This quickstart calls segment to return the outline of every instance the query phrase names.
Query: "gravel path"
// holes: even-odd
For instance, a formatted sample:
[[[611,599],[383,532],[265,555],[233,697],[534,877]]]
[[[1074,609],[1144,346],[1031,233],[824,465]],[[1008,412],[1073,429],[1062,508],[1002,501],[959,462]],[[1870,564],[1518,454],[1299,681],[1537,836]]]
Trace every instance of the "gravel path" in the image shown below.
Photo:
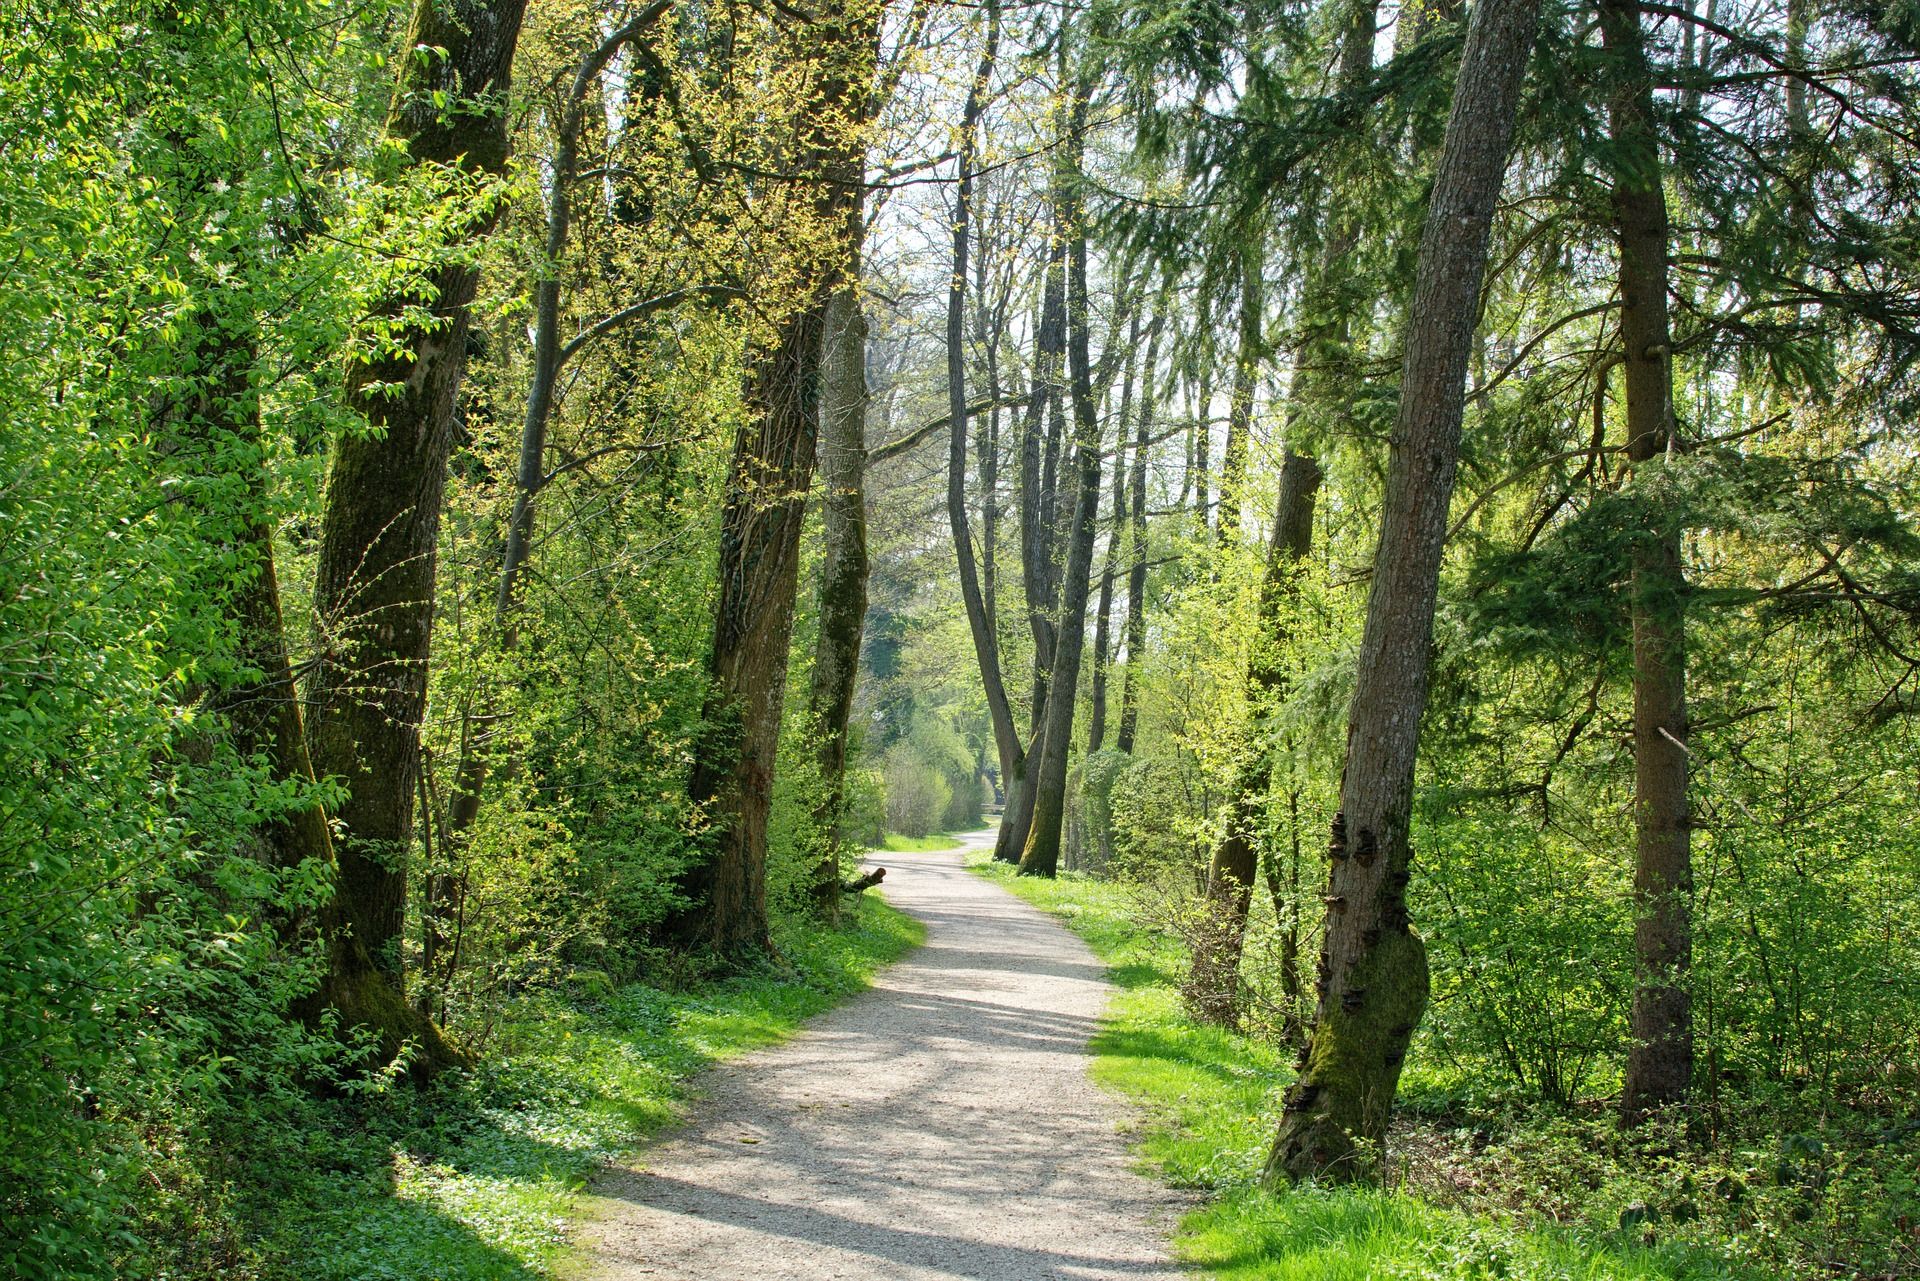
[[[1073,934],[996,886],[962,870],[962,852],[885,855],[887,899],[928,925],[928,943],[880,975],[872,989],[813,1021],[799,1037],[714,1070],[685,1128],[599,1180],[593,1213],[581,1232],[590,1276],[605,1281],[644,1277],[692,1281],[757,1281],[762,1278],[945,1279],[1121,1278],[1166,1281],[1178,1276],[1162,1237],[1184,1200],[1134,1172],[1117,1127],[1125,1116],[1087,1077],[1086,1045],[1111,994],[1099,962]]]

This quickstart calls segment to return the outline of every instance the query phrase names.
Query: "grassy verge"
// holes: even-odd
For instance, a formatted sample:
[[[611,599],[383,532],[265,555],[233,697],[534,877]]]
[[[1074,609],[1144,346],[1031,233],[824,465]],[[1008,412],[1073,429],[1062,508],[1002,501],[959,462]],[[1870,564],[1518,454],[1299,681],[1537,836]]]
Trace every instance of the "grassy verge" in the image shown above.
[[[371,1103],[320,1105],[272,1133],[245,1136],[251,1149],[234,1170],[265,1244],[259,1256],[232,1272],[313,1281],[490,1281],[545,1276],[563,1255],[565,1222],[595,1166],[675,1120],[693,1074],[716,1061],[786,1038],[805,1019],[866,985],[872,974],[921,940],[919,923],[869,897],[850,929],[782,940],[783,967],[682,992],[634,984],[588,999],[529,998],[516,1007],[481,1068],[421,1095],[402,1089]]]
[[[1140,1153],[1164,1182],[1204,1193],[1204,1203],[1183,1220],[1175,1247],[1205,1275],[1241,1281],[1383,1281],[1390,1278],[1523,1278],[1541,1281],[1727,1281],[1760,1277],[1689,1246],[1664,1244],[1649,1248],[1616,1234],[1443,1209],[1404,1192],[1345,1189],[1303,1189],[1271,1194],[1258,1187],[1259,1171],[1291,1066],[1278,1047],[1194,1022],[1184,1014],[1176,990],[1184,962],[1177,940],[1137,925],[1134,903],[1125,887],[1068,876],[1052,881],[1015,876],[982,854],[974,869],[1058,917],[1091,945],[1120,989],[1094,1047],[1093,1077],[1143,1108],[1147,1122],[1136,1136]]]
[[[937,833],[922,837],[911,837],[889,832],[884,838],[881,849],[890,852],[935,852],[958,848],[962,842],[947,833]]]

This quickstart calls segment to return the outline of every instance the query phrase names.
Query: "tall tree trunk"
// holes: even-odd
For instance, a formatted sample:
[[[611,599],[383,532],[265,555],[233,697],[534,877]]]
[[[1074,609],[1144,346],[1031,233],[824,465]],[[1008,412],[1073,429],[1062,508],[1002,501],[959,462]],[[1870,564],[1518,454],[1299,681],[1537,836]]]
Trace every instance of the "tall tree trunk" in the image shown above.
[[[1138,344],[1140,336],[1140,318],[1137,313],[1131,321],[1118,411],[1113,466],[1113,483],[1107,550],[1096,611],[1095,643],[1091,685],[1091,703],[1087,753],[1099,752],[1104,744],[1107,716],[1107,702],[1111,612],[1127,516],[1126,486],[1127,474],[1127,427],[1131,416]]]
[[[1353,386],[1336,371],[1352,329],[1352,301],[1345,288],[1358,227],[1350,212],[1340,211],[1324,251],[1305,273],[1300,310],[1304,318],[1299,364],[1292,392],[1288,429],[1291,444],[1283,464],[1280,495],[1258,613],[1259,622],[1246,685],[1251,734],[1242,744],[1223,834],[1212,855],[1186,996],[1189,1008],[1205,1020],[1229,1025],[1239,1014],[1239,970],[1253,882],[1259,861],[1256,827],[1272,777],[1265,719],[1281,692],[1283,650],[1289,639],[1282,607],[1293,588],[1295,570],[1311,551],[1312,511],[1322,473],[1316,460],[1298,450],[1310,439],[1316,447],[1325,441],[1323,414]],[[1362,89],[1371,71],[1376,17],[1376,0],[1351,3],[1341,35],[1337,90],[1347,94]],[[1283,879],[1273,859],[1267,860],[1268,879],[1277,914],[1289,918],[1282,936],[1282,986],[1293,997],[1297,983],[1297,924],[1279,908],[1299,892],[1296,867]],[[1240,381],[1258,351],[1258,303],[1254,304],[1251,330],[1244,293],[1239,367],[1236,371],[1236,414],[1251,386]],[[1290,808],[1297,810],[1297,792],[1289,796]]]
[[[812,810],[823,847],[811,892],[816,908],[830,920],[838,919],[848,729],[867,605],[869,564],[865,504],[865,426],[868,392],[864,370],[867,326],[856,287],[837,289],[827,308],[821,374],[823,555],[818,590],[818,631],[810,685],[808,722],[817,738],[815,749],[821,792]],[[864,211],[856,204],[850,236],[857,241],[864,226]]]
[[[661,934],[683,950],[705,949],[730,962],[751,960],[771,950],[766,905],[766,837],[787,674],[804,506],[818,445],[822,343],[831,299],[846,285],[855,246],[847,242],[862,184],[845,178],[864,163],[866,105],[873,81],[881,0],[857,0],[813,18],[782,10],[783,41],[810,74],[791,115],[793,168],[807,186],[811,219],[819,230],[796,238],[798,297],[774,327],[773,339],[750,357],[745,392],[747,414],[734,445],[721,517],[719,576],[706,705],[709,738],[689,778],[688,792],[709,823],[709,856],[680,875],[677,887],[686,903],[662,923]]]
[[[996,619],[983,592],[975,558],[966,497],[967,447],[966,353],[964,344],[965,298],[973,203],[973,160],[978,127],[997,60],[1001,11],[995,2],[989,5],[987,39],[964,105],[959,148],[955,219],[952,232],[953,269],[950,277],[946,323],[949,418],[949,450],[946,503],[965,612],[985,695],[1002,784],[1009,802],[1024,773],[1025,756],[1004,681]],[[984,523],[989,547],[996,532],[990,519]],[[983,467],[983,485],[994,482]]]
[[[1149,326],[1140,404],[1136,424],[1130,488],[1130,554],[1125,632],[1126,663],[1119,728],[1116,737],[1116,748],[1131,755],[1137,734],[1140,671],[1138,666],[1146,643],[1145,596],[1147,570],[1147,533],[1146,500],[1147,458],[1156,410],[1155,396],[1159,340],[1163,317],[1157,313]]]
[[[533,291],[535,325],[514,493],[495,594],[492,643],[501,654],[512,654],[519,644],[518,609],[521,582],[532,548],[537,502],[545,484],[546,438],[556,403],[559,374],[575,347],[560,340],[561,266],[570,237],[573,187],[577,175],[580,138],[593,86],[614,56],[661,17],[672,0],[657,0],[588,50],[579,63],[557,125],[543,257]],[[484,690],[464,715],[452,797],[448,800],[446,830],[452,844],[462,844],[479,815],[489,764],[490,725],[495,721],[494,701]],[[445,894],[430,894],[431,905],[446,911]],[[452,878],[441,878],[439,889],[452,891]]]
[[[1216,533],[1221,545],[1237,540],[1241,525],[1241,507],[1246,480],[1255,385],[1262,354],[1262,314],[1263,302],[1261,249],[1250,246],[1243,255],[1238,331],[1222,469]]]
[[[331,984],[344,1006],[405,1007],[401,945],[433,610],[437,539],[457,391],[465,364],[469,314],[478,268],[466,259],[436,268],[423,289],[391,301],[384,310],[394,324],[394,350],[349,368],[346,401],[371,430],[341,433],[328,478],[314,593],[323,642],[311,689],[310,747],[317,772],[343,780],[350,792],[340,811],[337,908],[355,943],[337,954]],[[457,166],[472,173],[503,173],[509,146],[506,109],[511,65],[525,7],[525,0],[419,0],[402,48],[441,50],[440,57],[406,56],[386,128],[413,166]],[[463,230],[475,240],[490,231],[499,206],[490,200]],[[425,323],[402,319],[414,307],[431,313]],[[432,1039],[425,1039],[426,1061],[441,1057]]]
[[[1183,994],[1190,1009],[1204,1021],[1230,1026],[1238,1020],[1240,1000],[1239,970],[1252,889],[1257,872],[1257,827],[1265,805],[1271,765],[1265,722],[1284,690],[1286,649],[1290,636],[1289,606],[1299,565],[1311,552],[1313,512],[1323,471],[1313,458],[1289,451],[1283,462],[1279,496],[1258,605],[1258,625],[1246,682],[1250,724],[1239,754],[1225,828],[1212,853],[1194,954]]]
[[[979,577],[981,594],[986,617],[997,638],[999,613],[998,608],[997,571],[1000,518],[999,474],[1000,462],[1000,420],[1002,393],[998,352],[1004,333],[1005,312],[991,308],[988,299],[989,244],[984,233],[980,236],[981,250],[975,261],[975,342],[984,362],[990,410],[976,420],[981,528]],[[990,8],[990,16],[998,14],[998,0]],[[1004,787],[1005,762],[999,762]]]
[[[1675,515],[1661,511],[1632,553],[1631,587],[1634,715],[1636,868],[1634,889],[1636,973],[1629,1049],[1621,1103],[1623,1120],[1635,1122],[1651,1109],[1683,1099],[1691,1083],[1693,1061],[1690,992],[1692,882],[1688,793],[1685,614],[1682,531]],[[1650,473],[1676,446],[1667,297],[1669,225],[1653,118],[1652,83],[1637,6],[1629,0],[1601,0],[1600,17],[1605,48],[1618,60],[1609,101],[1627,411],[1628,455],[1636,470]]]
[[[1199,518],[1200,533],[1204,533],[1209,519],[1209,470],[1211,463],[1211,405],[1214,393],[1212,369],[1208,368],[1199,374],[1193,420],[1189,436],[1189,457],[1183,490],[1191,493],[1194,513]]]
[[[270,523],[259,514],[268,487],[262,459],[248,482],[253,511],[246,516],[240,543],[254,571],[236,582],[228,605],[236,625],[239,660],[253,676],[215,692],[212,705],[227,719],[235,748],[243,757],[265,760],[275,781],[311,785],[315,780],[299,693],[289,659]],[[407,1006],[392,986],[377,979],[378,969],[353,931],[337,897],[324,905],[315,921],[289,919],[278,923],[282,936],[292,941],[316,927],[328,962],[319,987],[296,1005],[296,1013],[310,1019],[324,1009],[335,1010],[347,1026],[373,1033],[383,1058],[390,1061],[408,1045],[416,1047],[415,1074],[427,1075],[459,1058],[423,1011]],[[314,802],[289,810],[260,831],[267,858],[278,868],[290,869],[308,864],[338,875],[328,815]],[[241,427],[238,437],[258,447],[257,405],[245,385],[246,365],[235,366],[243,381],[228,386],[220,404],[203,397],[202,411],[216,431],[222,418]]]
[[[1007,781],[1006,801],[993,855],[998,860],[1017,864],[1024,850],[1032,812],[1031,770],[1042,745],[1049,676],[1054,665],[1056,629],[1051,605],[1059,583],[1054,560],[1054,529],[1046,518],[1043,421],[1053,402],[1066,344],[1066,301],[1062,238],[1055,236],[1044,279],[1040,320],[1035,331],[1034,383],[1021,425],[1019,498],[1021,563],[1029,626],[1034,642],[1030,738]]]
[[[866,525],[866,418],[869,396],[865,373],[867,327],[859,292],[866,221],[865,128],[881,104],[870,92],[856,96],[858,133],[841,146],[828,180],[845,189],[846,283],[828,301],[821,358],[823,562],[820,569],[817,635],[809,698],[809,722],[818,738],[815,755],[822,789],[814,808],[815,825],[824,843],[812,890],[814,904],[828,920],[838,920],[849,725],[868,601],[869,560]],[[871,65],[878,65],[879,15],[877,7],[869,26],[849,38],[871,38]]]
[[[1065,150],[1069,169],[1061,220],[1070,237],[1068,257],[1068,351],[1074,432],[1071,472],[1074,479],[1072,519],[1067,531],[1067,556],[1058,592],[1059,608],[1045,720],[1039,736],[1039,760],[1031,778],[1031,818],[1019,865],[1022,874],[1053,877],[1057,870],[1065,809],[1066,780],[1080,664],[1084,648],[1092,553],[1096,533],[1101,473],[1100,430],[1090,365],[1086,234],[1080,151],[1087,106],[1086,89],[1077,89],[1069,126],[1071,142]]]
[[[1509,152],[1516,103],[1538,22],[1539,0],[1479,0],[1471,20],[1419,251],[1376,555],[1350,713],[1341,811],[1334,818],[1320,997],[1301,1075],[1289,1091],[1267,1166],[1267,1178],[1369,1178],[1375,1173],[1403,1060],[1429,991],[1425,945],[1410,928],[1405,899],[1411,856],[1408,837],[1419,729],[1429,687],[1432,624],[1464,408],[1464,380],[1471,351],[1493,214]]]

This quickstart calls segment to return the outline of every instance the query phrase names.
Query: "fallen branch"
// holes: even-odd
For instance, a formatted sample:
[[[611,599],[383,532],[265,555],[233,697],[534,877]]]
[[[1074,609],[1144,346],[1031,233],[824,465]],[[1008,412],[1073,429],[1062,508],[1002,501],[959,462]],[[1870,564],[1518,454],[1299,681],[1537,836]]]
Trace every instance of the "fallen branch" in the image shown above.
[[[882,882],[886,874],[885,867],[877,867],[858,878],[841,882],[841,890],[844,894],[856,895]]]

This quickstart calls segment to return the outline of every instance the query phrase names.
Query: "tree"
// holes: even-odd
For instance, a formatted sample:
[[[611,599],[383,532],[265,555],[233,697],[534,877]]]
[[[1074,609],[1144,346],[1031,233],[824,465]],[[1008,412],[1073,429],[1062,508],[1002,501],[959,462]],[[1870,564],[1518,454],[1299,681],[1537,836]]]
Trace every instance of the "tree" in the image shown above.
[[[1246,681],[1251,727],[1232,785],[1225,825],[1210,857],[1194,955],[1184,994],[1190,1008],[1205,1021],[1231,1026],[1239,1015],[1239,971],[1252,889],[1258,870],[1257,828],[1265,807],[1272,769],[1264,721],[1284,691],[1290,626],[1290,604],[1301,565],[1311,550],[1314,508],[1323,472],[1315,459],[1289,451],[1283,462],[1278,501],[1259,598],[1257,628]]]
[[[1429,983],[1425,946],[1410,926],[1405,899],[1411,860],[1409,829],[1419,730],[1429,688],[1429,649],[1464,407],[1464,391],[1494,210],[1508,158],[1517,101],[1538,23],[1538,0],[1482,0],[1470,23],[1419,250],[1412,303],[1406,322],[1398,411],[1348,727],[1346,766],[1329,849],[1332,861],[1318,1005],[1301,1074],[1291,1088],[1266,1167],[1268,1179],[1357,1179],[1373,1175],[1404,1056],[1426,1003]]]
[[[309,688],[311,749],[317,773],[343,780],[349,795],[340,808],[337,905],[354,945],[336,953],[330,987],[350,1019],[363,1007],[404,1005],[404,973],[400,954],[434,601],[435,570],[443,488],[477,274],[466,244],[456,243],[445,262],[384,306],[378,333],[348,371],[346,400],[367,426],[339,436],[328,478],[314,597],[323,637],[319,661]],[[525,0],[420,0],[413,13],[386,133],[403,147],[406,167],[485,179],[504,173],[508,151],[507,95]],[[483,199],[456,234],[464,243],[482,239],[499,214],[497,198]],[[416,1026],[429,1064],[445,1056],[424,1024]]]
[[[1010,797],[1026,771],[1026,751],[1021,742],[1003,677],[997,622],[984,589],[975,555],[966,496],[968,411],[964,335],[964,307],[974,199],[974,156],[981,119],[997,61],[1002,17],[997,3],[988,4],[986,36],[963,109],[958,149],[951,266],[946,311],[946,366],[949,442],[946,478],[946,513],[953,544],[960,591],[990,719],[1001,780]],[[986,521],[986,544],[990,549],[995,532],[993,520]]]
[[[1654,527],[1633,547],[1631,577],[1636,863],[1634,886],[1636,974],[1629,1050],[1621,1103],[1623,1118],[1636,1120],[1650,1108],[1681,1099],[1691,1084],[1693,1055],[1690,1002],[1692,872],[1689,828],[1685,613],[1686,590],[1678,512],[1656,506]],[[1667,315],[1669,226],[1658,145],[1653,129],[1652,75],[1645,54],[1638,7],[1629,0],[1602,0],[1599,13],[1605,47],[1618,61],[1609,97],[1613,202],[1619,258],[1620,332],[1626,399],[1628,458],[1646,481],[1677,447],[1672,388],[1672,346]]]
[[[1102,470],[1100,425],[1096,408],[1089,339],[1089,300],[1082,146],[1090,92],[1084,81],[1075,88],[1069,122],[1062,223],[1070,238],[1067,265],[1067,349],[1074,428],[1072,466],[1072,517],[1067,529],[1067,553],[1060,585],[1045,719],[1038,736],[1038,764],[1030,779],[1031,816],[1019,864],[1021,874],[1052,877],[1056,872],[1065,814],[1067,771],[1081,657],[1085,647],[1085,627]]]
[[[867,604],[868,557],[865,513],[866,322],[856,285],[850,283],[838,290],[829,304],[823,336],[821,457],[824,556],[819,573],[818,631],[810,683],[808,723],[818,737],[816,757],[822,791],[814,814],[824,846],[814,888],[815,902],[828,917],[837,919],[849,717],[853,700]],[[864,230],[864,211],[857,200],[850,212],[848,238],[856,247]],[[857,280],[857,256],[851,276]]]
[[[1157,309],[1148,327],[1147,347],[1143,360],[1141,399],[1137,416],[1129,491],[1128,535],[1130,558],[1127,577],[1127,603],[1124,636],[1127,658],[1116,747],[1121,753],[1132,754],[1137,732],[1139,667],[1146,649],[1147,510],[1146,505],[1147,458],[1157,406],[1155,392],[1164,311]]]
[[[818,18],[783,13],[776,25],[796,81],[785,107],[789,162],[797,176],[791,295],[771,300],[776,316],[750,358],[745,390],[746,416],[736,437],[721,520],[719,582],[709,663],[709,741],[690,775],[688,794],[705,812],[711,851],[678,879],[685,903],[664,922],[663,934],[681,947],[707,949],[731,962],[769,951],[766,885],[767,824],[783,706],[805,497],[812,477],[819,432],[821,360],[830,304],[849,278],[855,245],[847,243],[863,184],[846,180],[864,164],[864,124],[882,3],[859,3]]]

